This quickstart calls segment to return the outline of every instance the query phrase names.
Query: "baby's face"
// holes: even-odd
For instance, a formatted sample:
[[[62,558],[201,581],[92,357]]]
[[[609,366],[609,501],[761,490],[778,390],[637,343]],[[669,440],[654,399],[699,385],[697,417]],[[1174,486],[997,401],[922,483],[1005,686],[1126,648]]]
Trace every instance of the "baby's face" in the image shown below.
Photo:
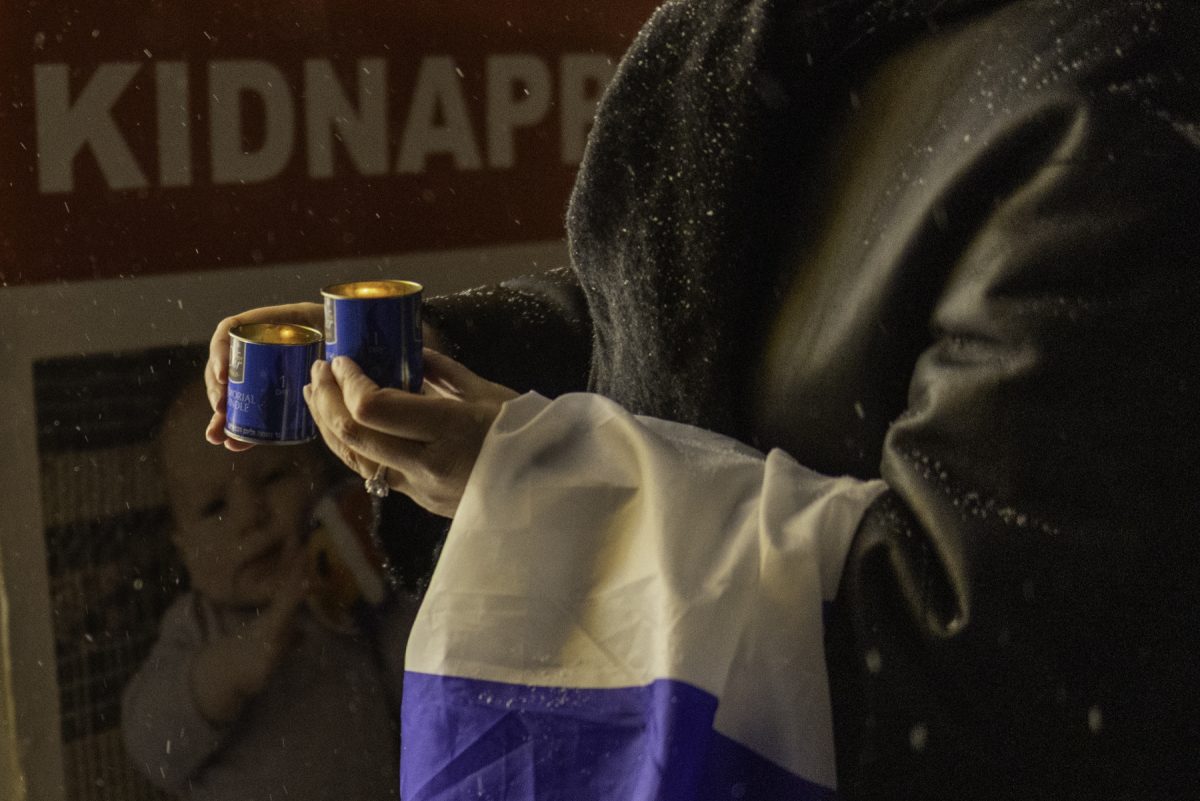
[[[193,587],[214,602],[229,606],[248,607],[268,605],[278,588],[289,560],[301,547],[319,484],[317,459],[309,446],[259,446],[238,455],[203,442],[203,429],[198,427],[166,436],[166,479],[174,520],[174,540],[188,570]]]

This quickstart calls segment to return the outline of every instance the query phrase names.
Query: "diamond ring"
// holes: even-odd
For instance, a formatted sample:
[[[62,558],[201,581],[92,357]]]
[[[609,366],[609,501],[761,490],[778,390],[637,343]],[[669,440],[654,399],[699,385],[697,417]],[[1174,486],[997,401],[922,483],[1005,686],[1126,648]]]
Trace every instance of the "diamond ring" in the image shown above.
[[[378,498],[384,498],[389,494],[390,490],[387,480],[387,475],[388,467],[383,464],[379,464],[374,474],[369,478],[365,479],[364,486],[367,492],[371,495]]]

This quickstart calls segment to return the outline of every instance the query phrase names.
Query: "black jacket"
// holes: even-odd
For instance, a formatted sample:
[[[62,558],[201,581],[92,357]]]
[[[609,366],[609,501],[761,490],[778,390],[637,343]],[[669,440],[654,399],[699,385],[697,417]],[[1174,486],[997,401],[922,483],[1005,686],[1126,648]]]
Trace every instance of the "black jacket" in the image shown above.
[[[493,379],[550,393],[587,386],[641,413],[707,426],[764,448],[780,447],[814,470],[884,478],[891,490],[867,513],[855,538],[827,635],[842,795],[848,798],[1184,799],[1200,796],[1200,651],[1194,485],[1200,470],[1200,2],[1107,0],[764,2],[702,0],[662,6],[626,55],[600,109],[567,218],[573,268],[430,303],[430,316],[463,361]]]

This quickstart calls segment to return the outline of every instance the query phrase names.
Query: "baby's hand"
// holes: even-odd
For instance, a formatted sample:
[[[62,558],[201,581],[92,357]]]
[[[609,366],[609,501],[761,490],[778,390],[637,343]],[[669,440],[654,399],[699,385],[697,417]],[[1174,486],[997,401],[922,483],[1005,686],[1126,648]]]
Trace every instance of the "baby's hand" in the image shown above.
[[[279,588],[271,605],[263,614],[237,632],[211,641],[199,654],[192,670],[191,683],[194,699],[201,714],[212,723],[229,723],[238,718],[246,702],[261,692],[295,638],[294,619],[308,589],[306,550],[299,548],[290,558]]]

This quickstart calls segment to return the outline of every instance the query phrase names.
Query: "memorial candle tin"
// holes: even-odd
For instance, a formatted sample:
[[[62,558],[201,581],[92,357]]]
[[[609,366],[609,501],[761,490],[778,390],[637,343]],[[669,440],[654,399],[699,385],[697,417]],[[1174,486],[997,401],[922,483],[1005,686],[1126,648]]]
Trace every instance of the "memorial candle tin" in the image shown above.
[[[228,374],[225,433],[235,440],[259,444],[295,444],[312,440],[316,435],[316,429],[303,396],[303,387],[309,383],[311,366],[321,355],[322,333],[316,329],[303,325],[258,323],[237,326],[230,330],[230,356]]]
[[[377,385],[418,392],[422,383],[422,336],[421,319],[422,285],[410,281],[396,280],[370,280],[336,284],[324,288],[325,358],[331,360],[338,356],[349,356]]]

